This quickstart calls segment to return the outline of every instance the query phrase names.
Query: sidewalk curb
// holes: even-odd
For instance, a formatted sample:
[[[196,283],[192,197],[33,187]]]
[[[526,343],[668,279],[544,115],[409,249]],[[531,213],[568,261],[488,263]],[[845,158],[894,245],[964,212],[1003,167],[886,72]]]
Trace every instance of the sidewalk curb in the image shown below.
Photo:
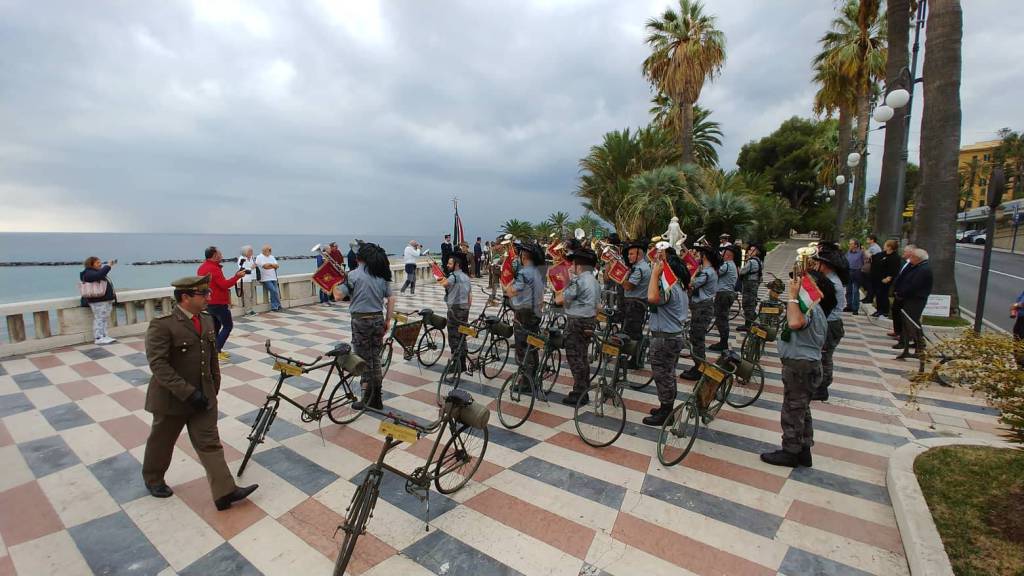
[[[974,249],[979,250],[983,250],[986,245],[980,245],[968,243],[959,243],[959,242],[955,245],[958,247],[962,247]],[[1024,251],[1018,252],[1014,251],[1012,252],[1008,249],[994,247],[991,249],[995,252],[1016,255],[1024,255]]]
[[[1009,335],[1011,333],[987,319],[983,318],[982,321],[983,325],[990,329],[1003,334]],[[976,316],[967,308],[961,305],[959,307],[961,314],[969,318],[972,325],[972,327]]]
[[[886,476],[886,483],[904,548],[911,576],[953,576],[954,572],[914,471],[914,463],[917,457],[932,448],[957,445],[1018,449],[1018,446],[1005,442],[992,440],[959,438],[932,438],[913,441],[895,450],[890,458]]]

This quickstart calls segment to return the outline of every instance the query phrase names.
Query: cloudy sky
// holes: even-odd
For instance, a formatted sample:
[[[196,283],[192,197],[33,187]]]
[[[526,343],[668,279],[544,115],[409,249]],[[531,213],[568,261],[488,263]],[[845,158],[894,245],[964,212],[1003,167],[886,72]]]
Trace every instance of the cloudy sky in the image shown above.
[[[0,0],[0,231],[105,231],[435,234],[450,226],[451,196],[458,196],[468,235],[491,233],[506,218],[537,220],[556,210],[581,214],[575,190],[578,159],[609,130],[645,125],[650,91],[639,71],[644,56],[643,23],[666,7],[666,1],[581,0],[385,2],[371,0],[327,1],[163,0],[159,1]],[[706,0],[728,40],[728,60],[721,78],[705,89],[701,102],[724,127],[723,167],[732,167],[742,144],[770,133],[785,117],[808,114],[813,95],[808,64],[836,6],[832,0]],[[1024,1],[965,0],[963,141],[990,140],[1003,125],[1024,129],[1019,83],[1024,74],[1024,44],[1018,41]],[[873,172],[877,172],[882,136],[875,133]]]

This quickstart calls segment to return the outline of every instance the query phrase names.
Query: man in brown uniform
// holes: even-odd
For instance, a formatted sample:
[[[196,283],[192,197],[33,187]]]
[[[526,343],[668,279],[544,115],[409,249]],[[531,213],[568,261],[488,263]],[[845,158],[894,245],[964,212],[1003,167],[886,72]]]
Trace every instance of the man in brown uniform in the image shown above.
[[[205,311],[209,292],[209,276],[181,278],[173,283],[176,307],[170,315],[151,320],[146,335],[146,354],[152,374],[147,393],[145,409],[153,414],[152,429],[147,441],[142,471],[145,483],[153,497],[166,498],[174,494],[163,478],[171,462],[175,443],[183,427],[187,427],[191,442],[207,475],[215,505],[218,510],[226,510],[233,502],[244,499],[256,489],[257,485],[237,487],[227,466],[217,427],[218,412],[216,402],[220,386],[220,377],[213,318]]]

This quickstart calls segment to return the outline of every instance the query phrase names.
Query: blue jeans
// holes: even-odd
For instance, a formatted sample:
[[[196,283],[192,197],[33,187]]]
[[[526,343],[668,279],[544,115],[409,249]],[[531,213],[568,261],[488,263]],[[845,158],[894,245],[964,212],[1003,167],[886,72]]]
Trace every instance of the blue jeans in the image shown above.
[[[263,286],[267,293],[270,301],[270,311],[277,311],[281,309],[280,298],[280,293],[278,283],[275,279],[272,281],[264,281]]]
[[[233,318],[228,305],[212,304],[207,306],[207,310],[213,318],[215,323],[216,339],[216,347],[218,352],[221,351],[233,328]]]
[[[863,280],[861,271],[857,270],[858,271],[851,271],[851,276],[849,285],[846,288],[846,306],[851,309],[852,312],[859,312],[860,296],[859,290]]]

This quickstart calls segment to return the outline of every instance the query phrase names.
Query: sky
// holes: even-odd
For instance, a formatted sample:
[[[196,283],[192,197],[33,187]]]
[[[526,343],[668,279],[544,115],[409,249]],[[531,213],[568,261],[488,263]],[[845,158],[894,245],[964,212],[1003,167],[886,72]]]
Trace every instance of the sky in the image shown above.
[[[567,0],[384,2],[373,0],[329,1],[162,0],[158,1],[0,0],[0,231],[356,233],[437,236],[451,229],[453,196],[458,198],[467,236],[490,235],[509,217],[538,222],[559,209],[577,217],[583,210],[575,195],[579,161],[608,131],[646,125],[651,92],[639,69],[646,54],[643,23],[667,7],[667,1]],[[727,60],[721,76],[705,87],[700,102],[723,127],[722,167],[733,168],[741,145],[767,135],[791,115],[809,116],[814,91],[809,64],[837,7],[833,0],[705,0],[727,38]],[[963,143],[993,139],[998,128],[1024,129],[1019,83],[1024,76],[1024,43],[1018,41],[1024,1],[964,0]],[[876,187],[884,136],[876,131],[869,151],[869,191]],[[916,158],[921,101],[917,96],[910,157]]]

